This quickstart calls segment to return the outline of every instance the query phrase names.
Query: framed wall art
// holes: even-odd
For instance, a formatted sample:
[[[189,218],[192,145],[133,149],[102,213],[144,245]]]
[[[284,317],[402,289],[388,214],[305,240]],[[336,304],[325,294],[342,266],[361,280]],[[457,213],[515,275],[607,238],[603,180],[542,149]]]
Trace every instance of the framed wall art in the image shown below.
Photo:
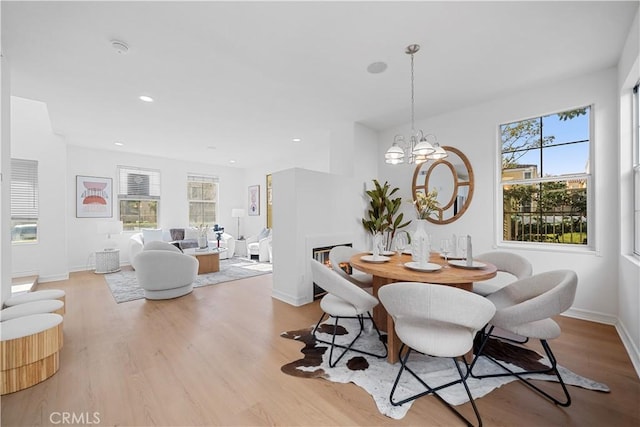
[[[110,218],[113,216],[112,212],[113,208],[112,191],[112,178],[84,176],[76,175],[76,217],[81,218]]]
[[[248,190],[248,216],[260,216],[260,185],[252,185],[254,186],[249,186]]]

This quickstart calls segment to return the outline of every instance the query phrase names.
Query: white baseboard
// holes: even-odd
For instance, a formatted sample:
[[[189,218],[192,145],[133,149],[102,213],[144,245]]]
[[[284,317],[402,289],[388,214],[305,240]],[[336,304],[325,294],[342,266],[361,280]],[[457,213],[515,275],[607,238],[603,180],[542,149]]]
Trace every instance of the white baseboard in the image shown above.
[[[616,325],[618,321],[617,317],[610,315],[602,313],[587,310],[571,308],[570,309],[561,314],[564,316],[605,324],[612,325]]]
[[[41,276],[41,274],[38,278],[38,283],[42,283],[60,281],[67,280],[69,279],[69,275],[67,272],[66,274],[62,274],[47,276]]]
[[[619,336],[622,341],[626,351],[630,358],[638,377],[640,378],[640,351],[631,338],[627,330],[617,317],[601,313],[586,310],[571,308],[561,315],[565,316],[614,326]]]
[[[634,367],[637,375],[640,379],[640,352],[638,348],[634,343],[623,323],[616,323],[616,329],[622,341]]]
[[[286,293],[276,290],[272,290],[272,297],[291,305],[298,307],[306,304],[313,301],[308,301],[305,297],[295,297]]]

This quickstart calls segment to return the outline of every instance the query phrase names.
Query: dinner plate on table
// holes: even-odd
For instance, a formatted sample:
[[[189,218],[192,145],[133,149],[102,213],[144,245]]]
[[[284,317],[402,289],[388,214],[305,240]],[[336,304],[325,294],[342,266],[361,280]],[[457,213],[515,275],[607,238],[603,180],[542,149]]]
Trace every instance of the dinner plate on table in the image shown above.
[[[472,263],[472,265],[467,265],[467,260],[449,260],[448,263],[453,266],[461,268],[474,269],[480,269],[486,267],[486,264],[475,260]]]
[[[379,255],[384,256],[392,256],[396,254],[396,252],[392,251],[381,251],[380,250]],[[366,252],[371,255],[374,253],[371,251]]]
[[[408,262],[404,264],[404,266],[412,270],[424,272],[432,272],[440,270],[442,267],[441,265],[433,263],[427,263],[421,266],[419,262]]]
[[[408,249],[406,249],[402,251],[402,253],[408,255],[412,255],[412,252],[410,248]]]
[[[389,257],[381,255],[375,257],[372,255],[366,255],[359,258],[362,260],[366,262],[375,263],[383,263],[389,261],[390,259]]]

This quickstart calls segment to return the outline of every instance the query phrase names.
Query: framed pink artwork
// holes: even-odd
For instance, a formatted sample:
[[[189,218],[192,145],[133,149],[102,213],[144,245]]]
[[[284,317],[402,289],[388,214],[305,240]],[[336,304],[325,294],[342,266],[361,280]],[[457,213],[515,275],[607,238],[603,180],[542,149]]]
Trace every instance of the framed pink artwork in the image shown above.
[[[249,186],[248,191],[248,216],[260,216],[260,194],[259,185],[252,185],[254,186]]]
[[[76,178],[76,217],[81,218],[110,218],[113,216],[112,185],[112,179],[108,178],[85,176],[78,175]]]

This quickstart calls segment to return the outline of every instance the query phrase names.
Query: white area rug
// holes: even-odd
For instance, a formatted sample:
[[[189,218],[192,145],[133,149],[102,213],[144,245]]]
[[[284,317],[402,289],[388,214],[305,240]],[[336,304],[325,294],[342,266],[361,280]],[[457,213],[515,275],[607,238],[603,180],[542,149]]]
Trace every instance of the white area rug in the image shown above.
[[[306,343],[304,350],[305,358],[291,363],[282,367],[282,371],[291,375],[309,378],[320,378],[339,383],[353,383],[361,387],[373,397],[379,411],[386,416],[396,419],[404,418],[413,402],[408,402],[401,406],[393,406],[389,401],[389,394],[399,368],[399,364],[392,365],[381,359],[353,352],[347,353],[333,369],[328,366],[329,349],[327,344],[317,343],[311,334],[313,327],[297,331],[284,332],[281,336]],[[459,379],[459,375],[451,359],[435,358],[412,352],[407,365],[432,387]],[[467,383],[475,400],[496,389],[517,379],[510,377],[477,379],[469,377]],[[560,373],[566,384],[604,392],[610,392],[607,386],[576,374],[565,368],[558,366]],[[409,374],[404,373],[395,396],[398,400],[423,391],[424,387]],[[458,384],[437,392],[441,397],[452,405],[460,405],[469,401],[462,384]],[[365,331],[354,346],[370,352],[380,353],[384,351],[375,331]],[[474,369],[474,375],[505,372],[488,359],[481,357]],[[358,332],[357,321],[350,319],[341,319],[340,324],[350,331]],[[355,335],[350,333],[336,337],[337,344],[346,344],[352,340]],[[549,366],[547,359],[531,350],[525,350],[539,362]],[[537,375],[527,376],[536,379],[554,381],[555,376]],[[519,351],[522,347],[506,343],[498,342],[512,350]],[[318,333],[318,338],[331,341],[331,334]],[[506,364],[516,370],[521,370],[518,366]],[[561,393],[559,384],[557,391]]]
[[[201,287],[271,273],[272,271],[272,264],[268,263],[262,263],[244,258],[236,257],[229,259],[220,260],[220,272],[198,275],[193,285],[195,287]],[[122,270],[115,273],[106,274],[105,278],[113,296],[117,303],[120,303],[144,298],[144,291],[138,284],[134,270]]]

